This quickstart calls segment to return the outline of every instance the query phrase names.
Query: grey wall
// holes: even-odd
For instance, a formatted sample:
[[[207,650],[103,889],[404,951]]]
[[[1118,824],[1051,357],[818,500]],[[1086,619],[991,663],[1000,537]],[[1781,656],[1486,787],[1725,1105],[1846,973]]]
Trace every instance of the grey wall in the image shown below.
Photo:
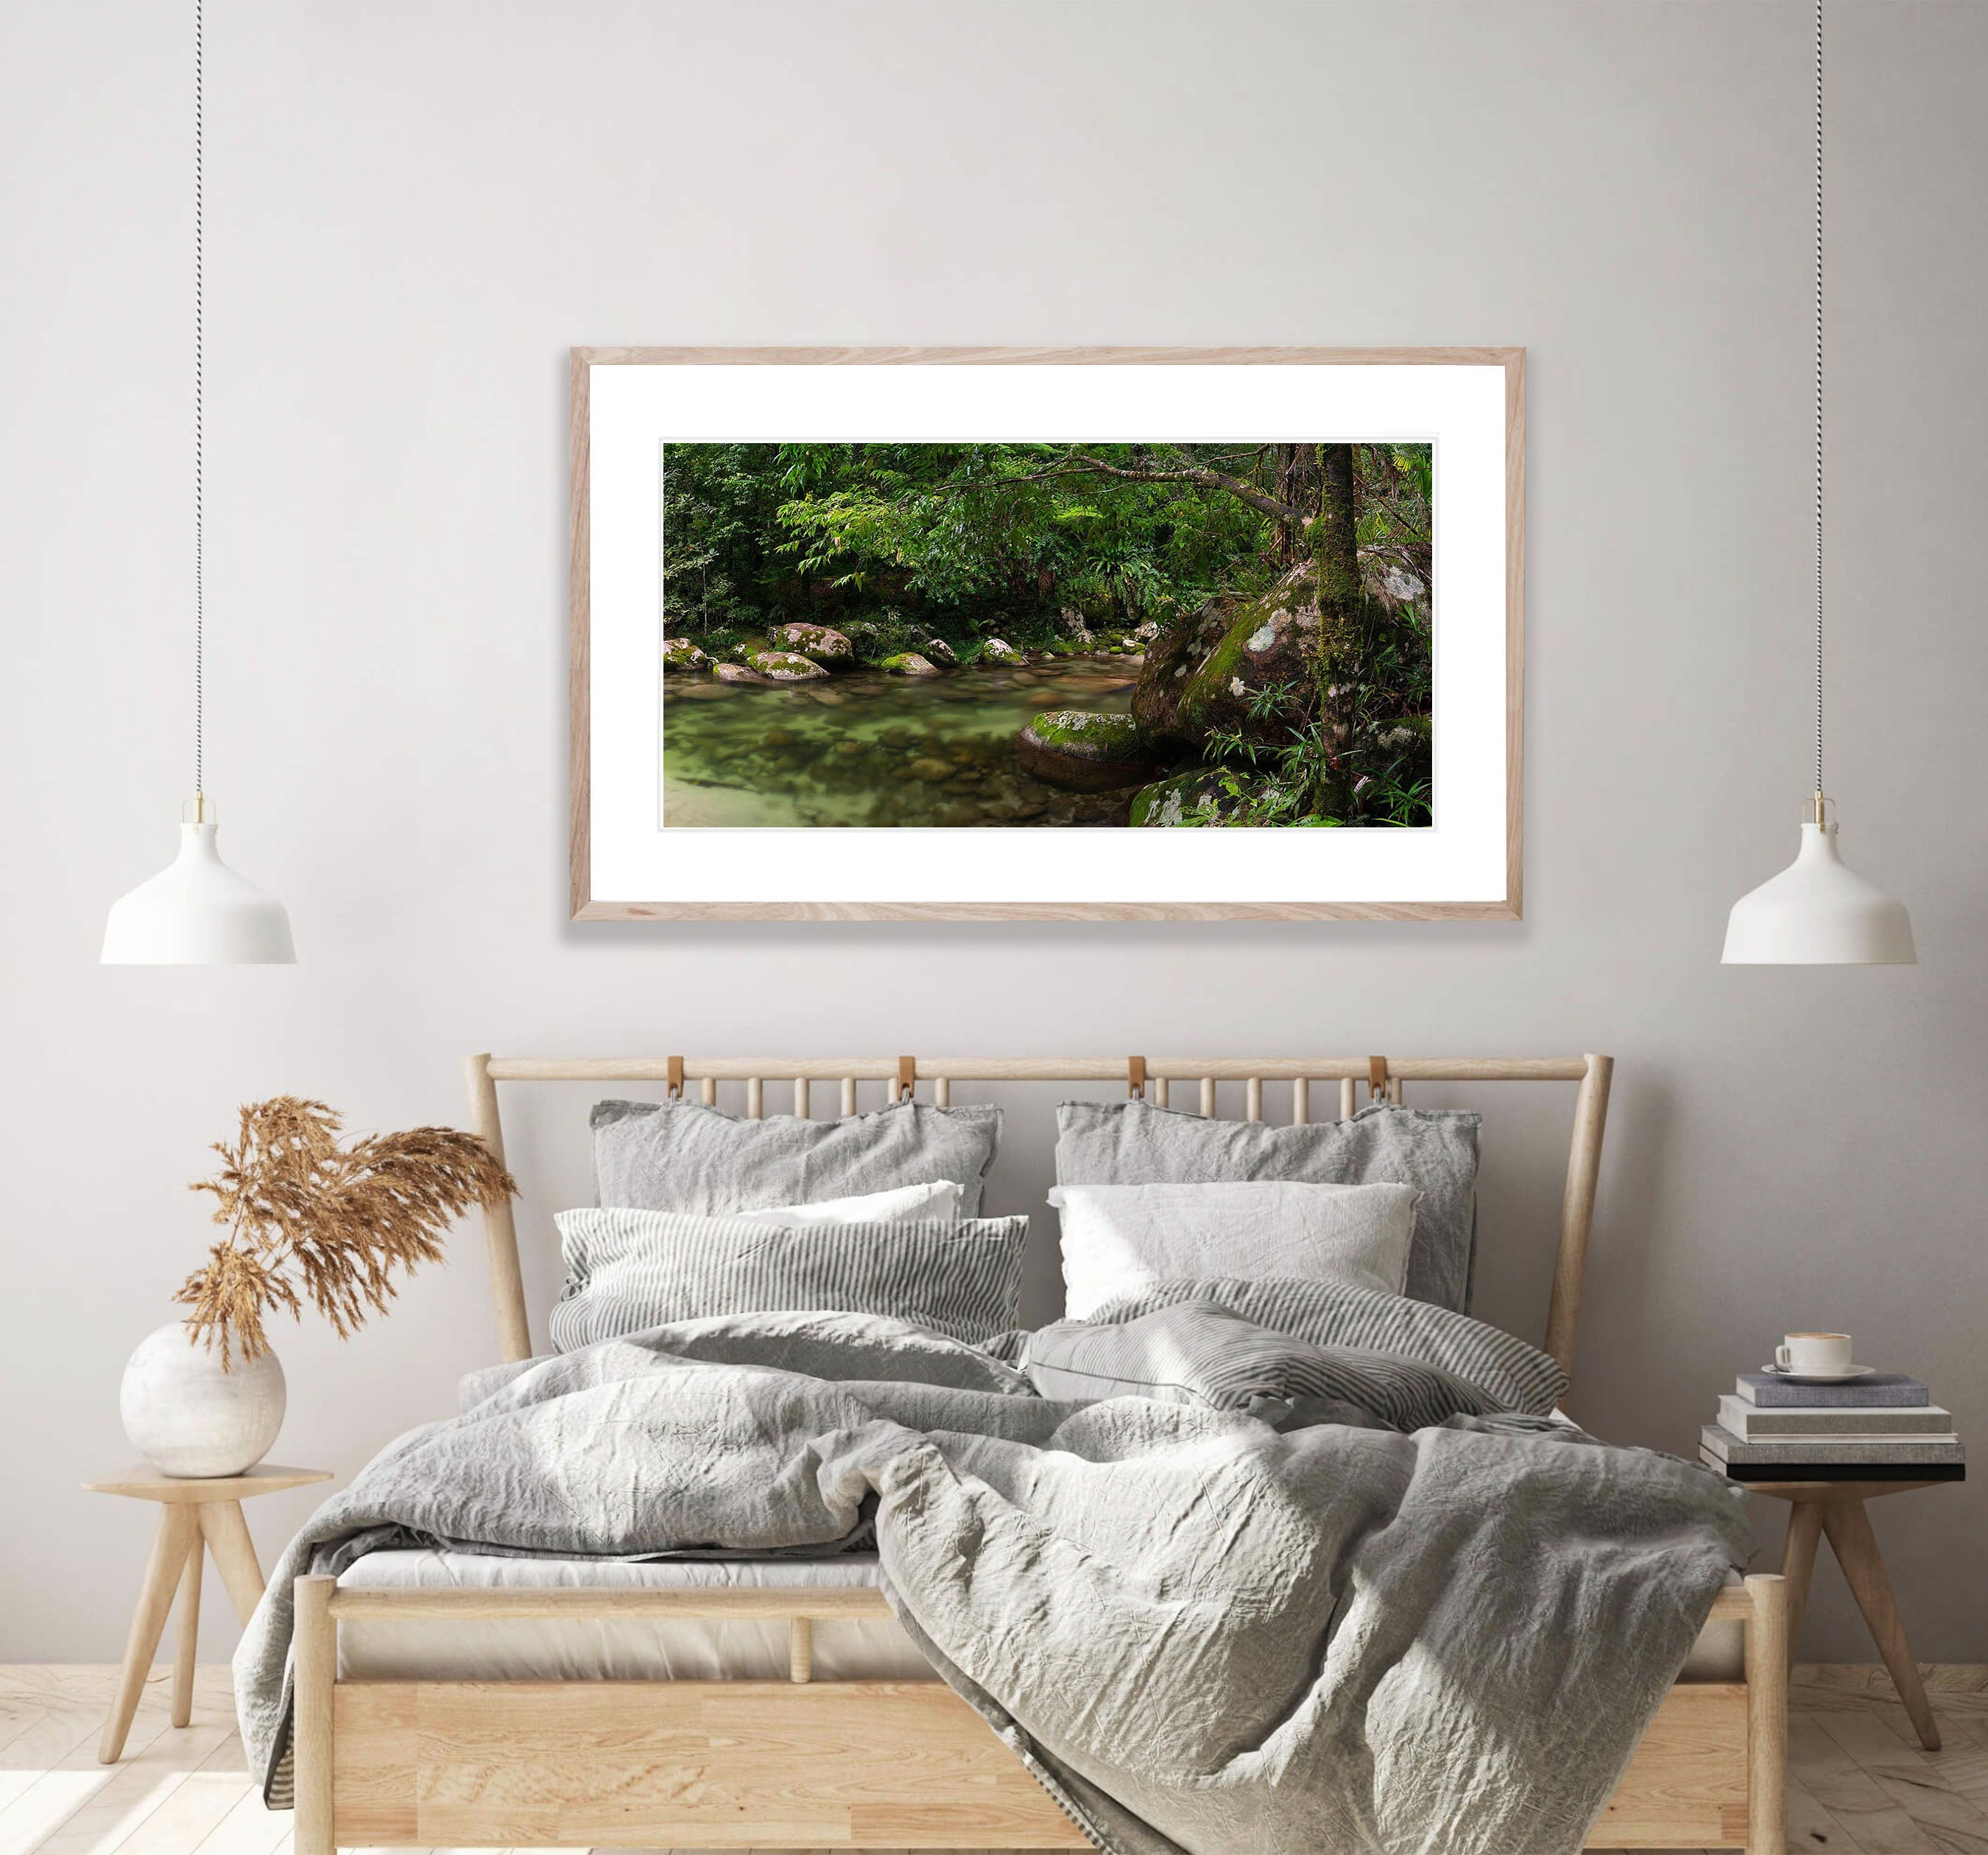
[[[0,340],[9,407],[0,438],[0,621],[5,627],[4,1022],[5,1528],[0,1529],[0,1659],[110,1659],[119,1651],[150,1513],[78,1491],[129,1456],[115,1412],[118,1371],[209,1235],[188,1181],[241,1101],[283,1090],[322,1096],[367,1127],[458,1117],[462,1052],[1613,1052],[1621,1066],[1574,1405],[1607,1436],[1688,1453],[1719,1390],[1790,1325],[1848,1324],[1868,1358],[1923,1373],[1971,1426],[1988,1413],[1982,1327],[1982,705],[1988,653],[1973,549],[1988,484],[1980,319],[1988,11],[1960,4],[1832,5],[1832,772],[1853,860],[1910,899],[1925,963],[1903,971],[1722,971],[1724,910],[1790,856],[1804,793],[1809,493],[1809,14],[1797,5],[304,5],[213,0],[208,15],[209,772],[232,857],[290,904],[303,962],[291,971],[106,971],[93,962],[107,902],[166,859],[189,769],[189,8],[12,1],[0,10]],[[1479,926],[573,927],[564,920],[565,348],[575,342],[1523,343],[1530,349],[1526,920]],[[281,1335],[292,1406],[278,1458],[351,1470],[492,1354],[484,1265],[467,1231],[450,1267],[414,1280],[394,1315],[341,1347],[314,1321]],[[1567,1095],[1489,1107],[1484,1306],[1526,1331],[1540,1319]],[[1885,1502],[1876,1517],[1922,1656],[1988,1661],[1977,1540],[1988,1506],[1976,1485]],[[526,1114],[513,1154],[543,1203],[585,1191],[578,1093]],[[1040,1201],[1049,1092],[1025,1100],[993,1201]],[[1803,1646],[1814,1658],[1870,1658],[1846,1599],[1825,1573]],[[252,1512],[266,1554],[309,1507],[301,1495]],[[216,1603],[204,1647],[233,1640]]]

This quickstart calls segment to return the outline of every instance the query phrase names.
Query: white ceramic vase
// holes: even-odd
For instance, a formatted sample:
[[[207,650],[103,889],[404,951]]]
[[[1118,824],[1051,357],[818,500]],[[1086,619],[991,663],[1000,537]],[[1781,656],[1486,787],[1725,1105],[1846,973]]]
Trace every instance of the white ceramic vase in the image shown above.
[[[234,1354],[229,1370],[223,1372],[219,1351],[194,1341],[183,1323],[159,1327],[141,1343],[128,1361],[122,1381],[120,1407],[126,1433],[148,1461],[164,1475],[184,1478],[215,1478],[241,1474],[261,1460],[276,1441],[284,1417],[286,1393],[283,1372],[272,1351],[250,1363]]]

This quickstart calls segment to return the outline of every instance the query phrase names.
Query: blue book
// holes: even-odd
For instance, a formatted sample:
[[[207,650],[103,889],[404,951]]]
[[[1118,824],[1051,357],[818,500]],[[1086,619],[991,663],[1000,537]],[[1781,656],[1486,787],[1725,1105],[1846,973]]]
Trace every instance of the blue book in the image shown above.
[[[1930,1403],[1929,1389],[1924,1383],[1903,1374],[1878,1373],[1838,1384],[1804,1384],[1765,1372],[1741,1374],[1737,1380],[1738,1395],[1760,1408],[1881,1408],[1924,1407]]]

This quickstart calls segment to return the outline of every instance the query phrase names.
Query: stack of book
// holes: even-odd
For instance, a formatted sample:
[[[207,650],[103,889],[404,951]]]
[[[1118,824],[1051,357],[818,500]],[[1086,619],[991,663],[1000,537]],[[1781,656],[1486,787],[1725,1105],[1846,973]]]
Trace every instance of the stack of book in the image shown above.
[[[1774,1374],[1740,1374],[1734,1394],[1721,1397],[1719,1419],[1701,1431],[1701,1461],[1720,1472],[1741,1482],[1963,1479],[1965,1456],[1949,1411],[1932,1403],[1925,1384],[1902,1374],[1876,1373],[1839,1384],[1804,1383]]]

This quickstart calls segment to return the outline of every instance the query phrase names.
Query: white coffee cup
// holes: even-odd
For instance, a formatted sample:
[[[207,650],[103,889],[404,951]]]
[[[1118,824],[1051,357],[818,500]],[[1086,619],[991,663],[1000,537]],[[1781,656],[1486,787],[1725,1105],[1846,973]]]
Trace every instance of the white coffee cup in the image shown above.
[[[1797,1374],[1836,1374],[1848,1370],[1854,1360],[1852,1336],[1844,1333],[1804,1332],[1787,1333],[1784,1343],[1776,1349],[1776,1363],[1783,1370]]]

